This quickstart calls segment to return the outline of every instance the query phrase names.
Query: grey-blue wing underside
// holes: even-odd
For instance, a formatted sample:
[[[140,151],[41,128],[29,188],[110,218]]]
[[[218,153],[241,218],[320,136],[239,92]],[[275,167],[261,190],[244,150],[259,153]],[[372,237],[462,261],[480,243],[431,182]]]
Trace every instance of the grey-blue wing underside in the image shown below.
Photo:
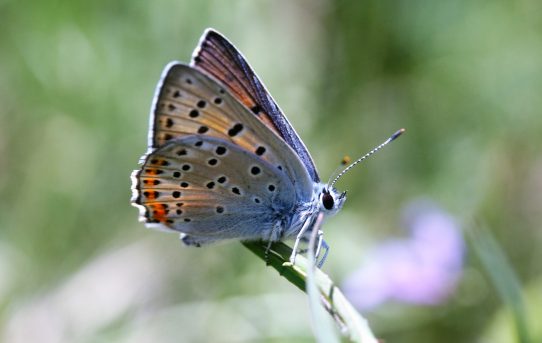
[[[188,244],[201,244],[228,239],[251,240],[278,240],[282,238],[282,230],[289,227],[296,201],[295,186],[286,173],[252,153],[228,141],[218,138],[201,135],[193,135],[171,141],[148,155],[145,159],[141,170],[134,175],[137,185],[137,198],[133,201],[143,208],[149,225],[176,230],[187,235],[183,240]]]

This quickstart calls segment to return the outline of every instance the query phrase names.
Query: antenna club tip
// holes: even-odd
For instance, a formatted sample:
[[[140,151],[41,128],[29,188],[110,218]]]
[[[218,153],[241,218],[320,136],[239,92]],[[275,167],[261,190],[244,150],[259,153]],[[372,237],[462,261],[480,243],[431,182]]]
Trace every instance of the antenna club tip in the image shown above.
[[[392,141],[399,137],[402,134],[407,130],[404,128],[402,128],[398,130],[391,136],[390,140]]]

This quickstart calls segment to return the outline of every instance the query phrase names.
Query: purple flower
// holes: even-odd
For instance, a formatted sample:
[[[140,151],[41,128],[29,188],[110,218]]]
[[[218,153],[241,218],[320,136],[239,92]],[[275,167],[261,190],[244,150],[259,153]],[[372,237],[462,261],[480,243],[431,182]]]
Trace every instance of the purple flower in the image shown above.
[[[465,250],[464,242],[459,227],[452,217],[430,202],[424,201],[415,203],[408,207],[405,214],[405,222],[410,234],[408,238],[390,240],[381,244],[368,253],[365,259],[367,261],[363,266],[348,277],[343,286],[345,293],[355,306],[364,310],[372,309],[389,300],[419,305],[435,305],[443,302],[452,294],[461,275]]]

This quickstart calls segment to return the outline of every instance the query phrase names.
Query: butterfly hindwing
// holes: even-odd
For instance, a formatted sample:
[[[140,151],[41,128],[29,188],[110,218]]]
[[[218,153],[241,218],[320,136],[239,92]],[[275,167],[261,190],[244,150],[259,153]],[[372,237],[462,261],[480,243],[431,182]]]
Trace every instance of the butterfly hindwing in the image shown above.
[[[198,244],[220,239],[267,239],[280,233],[277,229],[286,225],[280,221],[294,208],[296,196],[293,183],[286,174],[251,152],[222,139],[201,135],[193,135],[182,138],[173,139],[147,156],[140,171],[136,171],[133,176],[137,185],[134,191],[134,201],[140,209],[142,217],[147,223],[164,228],[168,228],[185,233],[191,238],[184,238],[187,243]],[[281,238],[277,236],[273,240]]]
[[[239,51],[224,37],[219,33],[209,28],[203,35],[197,48],[194,53],[191,64],[196,68],[210,75],[221,83],[243,104],[263,123],[282,137],[286,142],[297,154],[305,166],[313,182],[319,182],[319,177],[313,161],[307,149],[289,122],[257,76]]]

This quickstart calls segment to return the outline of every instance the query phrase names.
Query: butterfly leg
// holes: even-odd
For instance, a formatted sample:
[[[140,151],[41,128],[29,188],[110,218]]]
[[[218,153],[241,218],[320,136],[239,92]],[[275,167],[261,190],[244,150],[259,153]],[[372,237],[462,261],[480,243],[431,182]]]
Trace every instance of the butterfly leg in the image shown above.
[[[316,256],[315,258],[317,262],[317,267],[320,268],[322,267],[326,259],[329,252],[329,246],[325,241],[323,238],[323,232],[320,230],[318,234],[318,244],[315,255]],[[318,260],[321,252],[323,248],[323,255],[320,260]]]
[[[315,264],[319,269],[323,265],[327,257],[328,251],[329,253],[329,248],[328,244],[324,241],[323,236],[323,232],[320,228],[323,222],[324,217],[323,213],[319,213],[319,214],[315,220],[312,230],[309,244],[309,248],[314,252],[313,256]],[[325,251],[324,250],[324,254],[320,260],[319,259],[322,247]]]
[[[266,249],[264,253],[264,260],[267,266],[268,264],[269,266],[269,251],[271,250],[271,246],[273,241],[270,238],[269,240]]]
[[[295,241],[291,256],[290,257],[290,262],[295,265],[295,259],[297,255],[300,241],[304,239],[304,235],[313,222],[312,220],[306,220],[298,234]]]
[[[315,252],[315,259],[318,259],[321,249],[323,240],[323,232],[322,230],[318,230],[317,235],[317,240]]]
[[[269,235],[268,242],[266,249],[264,253],[264,259],[267,265],[269,265],[268,256],[269,258],[269,252],[271,248],[273,242],[279,240],[283,233],[280,225],[275,225],[275,226],[271,231]]]

